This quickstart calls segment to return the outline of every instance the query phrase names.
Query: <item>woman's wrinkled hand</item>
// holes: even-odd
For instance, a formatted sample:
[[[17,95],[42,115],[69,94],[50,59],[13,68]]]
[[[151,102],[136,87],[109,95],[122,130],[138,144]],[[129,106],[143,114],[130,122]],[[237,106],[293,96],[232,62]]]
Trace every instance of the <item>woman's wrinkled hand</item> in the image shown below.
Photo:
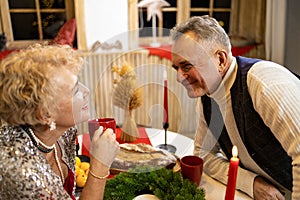
[[[92,157],[103,164],[109,168],[114,160],[120,149],[119,144],[116,140],[116,136],[112,129],[108,128],[103,133],[103,128],[101,125],[98,130],[96,130],[93,137],[91,142],[90,153]]]
[[[254,183],[254,192],[253,190],[255,200],[285,200],[285,198],[281,193],[275,186],[270,183],[266,181],[261,177],[260,178],[259,176],[255,178]]]

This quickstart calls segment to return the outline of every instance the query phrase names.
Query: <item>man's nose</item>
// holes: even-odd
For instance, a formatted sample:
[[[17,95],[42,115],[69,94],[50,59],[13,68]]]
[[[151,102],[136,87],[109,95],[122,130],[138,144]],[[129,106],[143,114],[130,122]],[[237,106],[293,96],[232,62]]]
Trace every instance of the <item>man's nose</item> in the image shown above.
[[[179,68],[177,71],[177,81],[180,82],[185,81],[183,80],[187,79],[188,75],[185,73]]]

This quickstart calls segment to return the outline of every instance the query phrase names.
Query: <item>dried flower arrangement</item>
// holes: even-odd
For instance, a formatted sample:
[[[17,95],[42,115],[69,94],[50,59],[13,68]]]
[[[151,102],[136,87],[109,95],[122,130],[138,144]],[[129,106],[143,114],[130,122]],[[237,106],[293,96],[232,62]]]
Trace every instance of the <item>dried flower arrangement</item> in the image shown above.
[[[113,103],[125,111],[124,121],[122,127],[121,140],[125,142],[131,142],[137,139],[139,135],[136,123],[134,118],[133,111],[135,109],[142,105],[142,92],[141,88],[137,88],[136,83],[137,76],[133,68],[129,64],[125,63],[120,67],[116,66],[112,66],[112,72],[116,73],[119,78],[114,81],[115,87],[113,95]]]

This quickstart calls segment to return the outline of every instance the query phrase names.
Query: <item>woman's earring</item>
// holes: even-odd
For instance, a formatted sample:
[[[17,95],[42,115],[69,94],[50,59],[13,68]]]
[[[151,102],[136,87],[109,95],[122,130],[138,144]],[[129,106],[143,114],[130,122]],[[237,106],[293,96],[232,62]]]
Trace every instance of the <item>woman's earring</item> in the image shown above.
[[[52,131],[56,129],[56,123],[53,121],[52,121],[49,126],[50,127],[50,131]]]

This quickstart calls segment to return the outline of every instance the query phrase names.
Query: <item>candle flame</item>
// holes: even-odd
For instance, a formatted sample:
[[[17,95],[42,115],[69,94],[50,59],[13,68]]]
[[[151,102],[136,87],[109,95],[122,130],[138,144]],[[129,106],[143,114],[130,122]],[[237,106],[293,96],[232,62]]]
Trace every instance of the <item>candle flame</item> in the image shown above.
[[[232,153],[233,157],[237,157],[238,155],[238,150],[236,146],[233,146],[232,151]]]

